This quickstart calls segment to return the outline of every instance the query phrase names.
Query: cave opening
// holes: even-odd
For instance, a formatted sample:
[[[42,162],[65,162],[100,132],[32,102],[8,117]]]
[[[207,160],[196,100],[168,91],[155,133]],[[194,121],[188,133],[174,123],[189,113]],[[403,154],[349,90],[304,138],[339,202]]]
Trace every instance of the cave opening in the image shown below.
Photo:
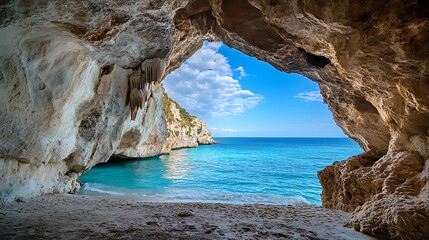
[[[231,48],[220,42],[205,42],[202,47],[177,69],[166,77],[162,83],[165,90],[162,103],[169,135],[167,141],[172,151],[167,154],[141,159],[129,159],[116,155],[106,164],[99,164],[79,178],[84,184],[79,194],[91,194],[95,193],[142,196],[150,200],[220,202],[224,203],[311,204],[321,204],[320,194],[322,190],[316,172],[333,163],[363,152],[361,148],[353,141],[345,136],[333,120],[332,114],[323,102],[318,84],[299,74],[289,74],[279,71],[270,65]],[[186,120],[194,116],[205,121],[207,130],[219,144],[209,145],[202,144],[192,134],[201,134],[203,130],[190,131],[197,122]],[[305,52],[300,52],[308,63],[319,68],[329,63],[321,57],[314,56]],[[143,137],[136,132],[127,132],[123,138],[135,139]],[[124,148],[135,143],[129,140]],[[193,141],[197,141],[196,146],[189,143]]]
[[[251,0],[121,1],[95,4],[91,1],[73,1],[73,6],[57,1],[6,1],[2,3],[0,67],[1,116],[2,122],[0,204],[12,202],[19,217],[11,221],[9,207],[3,212],[7,234],[12,237],[47,233],[41,225],[59,230],[56,219],[66,220],[63,225],[78,224],[76,233],[82,229],[75,216],[89,216],[69,207],[74,216],[57,210],[44,225],[33,219],[55,206],[66,209],[62,204],[69,201],[43,201],[34,207],[39,213],[25,214],[21,204],[33,196],[55,193],[73,193],[81,186],[77,177],[98,163],[107,161],[110,156],[142,157],[157,156],[143,161],[122,160],[115,163],[100,165],[82,176],[83,189],[99,193],[140,196],[165,199],[204,201],[242,201],[287,203],[304,201],[319,204],[320,187],[315,172],[325,166],[318,174],[323,190],[323,207],[353,212],[349,223],[357,230],[384,238],[427,239],[429,210],[428,192],[429,124],[429,86],[427,70],[428,40],[427,1],[257,1]],[[275,74],[251,65],[233,65],[233,56],[223,68],[220,59],[203,71],[194,71],[187,62],[188,70],[181,73],[186,81],[198,74],[199,80],[182,82],[176,95],[164,80],[168,94],[164,95],[160,81],[164,70],[169,73],[176,69],[202,45],[204,40],[219,41],[250,56],[254,56],[284,72],[294,72],[310,78],[314,83],[297,74],[292,81],[277,79]],[[336,138],[318,138],[328,126],[321,124],[324,118],[312,104],[321,105],[317,82],[338,126],[362,147],[365,153],[337,162],[357,153],[349,153],[350,147],[363,151],[350,140],[352,146]],[[171,137],[202,135],[186,147],[210,143],[209,129],[221,144],[177,149],[166,155],[174,145],[174,139],[164,148],[164,143]],[[135,221],[114,228],[99,216],[102,235],[109,231],[116,236],[136,230]],[[334,239],[314,233],[308,230],[310,238]],[[16,231],[15,222],[20,222],[27,217],[27,224]],[[269,231],[264,222],[252,229]],[[187,233],[203,228],[188,224]],[[327,229],[339,229],[342,219]],[[106,205],[106,214],[112,215],[109,208],[119,204]],[[291,121],[303,112],[312,113]],[[207,120],[207,124],[195,119],[192,115]],[[175,129],[168,129],[169,123],[176,123]],[[208,63],[203,57],[197,64]],[[105,171],[91,176],[105,166]],[[207,82],[213,75],[216,82]],[[146,225],[161,226],[148,221]]]
[[[102,172],[97,172],[97,167],[82,175],[81,180],[88,183],[83,188],[84,192],[89,189],[110,192],[112,185],[116,193],[132,189],[140,195],[170,197],[174,195],[176,200],[195,200],[189,195],[195,195],[206,201],[203,196],[215,196],[213,201],[227,202],[235,198],[244,199],[234,194],[256,194],[252,198],[260,199],[260,193],[282,198],[278,203],[285,203],[301,200],[308,203],[321,204],[320,194],[322,190],[316,173],[326,166],[362,152],[369,149],[369,144],[358,134],[352,137],[360,146],[347,137],[333,120],[332,114],[323,102],[319,87],[328,73],[335,70],[326,52],[320,51],[303,42],[295,42],[294,37],[284,32],[264,17],[260,9],[245,0],[223,2],[218,10],[212,9],[209,1],[193,1],[176,13],[174,20],[177,29],[187,33],[193,32],[205,40],[226,42],[204,42],[203,47],[191,56],[192,52],[182,52],[182,37],[172,51],[166,77],[162,83],[166,90],[164,94],[159,89],[151,92],[152,106],[147,101],[142,105],[130,106],[133,110],[132,121],[142,123],[142,131],[133,127],[126,131],[112,158],[122,159],[98,168],[116,168],[118,172],[125,171],[125,174],[112,177],[107,169]],[[338,95],[333,97],[347,105],[363,99],[363,113],[378,117],[373,122],[379,121],[377,109],[364,99]],[[137,160],[122,160],[128,157],[152,156],[170,152],[170,155],[161,155],[143,161]],[[202,194],[191,193],[182,198],[177,195],[190,189]],[[189,148],[210,143],[213,138],[222,144]],[[201,46],[199,41],[186,46],[195,50]],[[164,126],[157,124],[150,119],[166,119]],[[225,178],[230,180],[230,186],[212,184],[224,182]],[[164,115],[156,111],[162,101]],[[250,162],[243,162],[237,169],[235,164],[244,158]],[[327,98],[332,102],[332,93],[325,92]],[[184,55],[188,60],[178,68]],[[192,120],[195,116],[205,121],[204,123]],[[111,187],[102,184],[107,179]],[[260,61],[244,54],[258,57]],[[141,174],[147,175],[149,179],[142,178]],[[384,141],[384,135],[380,135],[380,141]],[[300,74],[288,74],[284,72],[295,72]],[[148,172],[144,169],[151,169],[156,172]],[[245,178],[236,178],[237,173]],[[245,179],[260,179],[251,182]],[[88,187],[91,183],[100,185]],[[133,100],[141,101],[139,96]],[[89,173],[96,173],[96,178]],[[150,113],[144,115],[136,112]],[[124,179],[114,180],[120,176]],[[250,24],[253,31],[248,30]],[[242,53],[233,49],[241,49]],[[195,133],[198,137],[192,138]]]

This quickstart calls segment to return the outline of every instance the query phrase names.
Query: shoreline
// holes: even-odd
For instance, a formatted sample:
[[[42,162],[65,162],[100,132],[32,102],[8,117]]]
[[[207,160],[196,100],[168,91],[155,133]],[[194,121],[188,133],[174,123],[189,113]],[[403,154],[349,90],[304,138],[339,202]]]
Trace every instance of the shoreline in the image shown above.
[[[167,192],[149,193],[138,192],[128,189],[127,193],[123,189],[113,188],[109,190],[99,188],[96,186],[87,186],[91,183],[83,183],[80,190],[73,194],[80,196],[114,198],[131,199],[146,202],[166,202],[189,203],[209,203],[232,204],[253,204],[276,205],[308,205],[321,206],[321,204],[313,203],[308,202],[303,196],[287,196],[268,194],[242,193],[226,192],[206,192],[181,189],[175,189]]]
[[[76,239],[80,238],[89,239],[225,239],[374,239],[355,231],[349,226],[350,213],[328,209],[314,205],[280,205],[246,204],[163,202],[149,202],[129,197],[117,196],[113,197],[78,195],[61,195],[57,194],[37,197],[24,202],[15,202],[7,206],[0,207],[0,224],[2,228],[0,235],[0,239],[21,239],[30,237],[34,239]]]
[[[154,158],[166,155],[170,155],[171,153],[171,151],[183,149],[188,149],[197,148],[201,146],[206,146],[218,144],[222,144],[220,142],[213,140],[213,142],[211,143],[204,144],[196,143],[199,145],[195,146],[186,146],[174,148],[171,148],[170,151],[165,152],[161,152],[157,154],[150,156],[152,155],[140,157],[132,157],[126,156],[119,154],[114,154],[110,157],[108,161],[100,163],[97,164],[106,164],[120,161],[127,160],[149,160],[150,158]]]

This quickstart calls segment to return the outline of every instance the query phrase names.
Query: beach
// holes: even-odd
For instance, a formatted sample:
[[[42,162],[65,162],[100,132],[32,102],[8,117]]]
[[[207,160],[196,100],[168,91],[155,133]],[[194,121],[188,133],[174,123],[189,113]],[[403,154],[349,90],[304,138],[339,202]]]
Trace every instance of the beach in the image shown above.
[[[147,202],[142,198],[126,196],[101,196],[63,195],[58,194],[37,197],[23,202],[16,202],[0,208],[0,239],[374,239],[353,230],[349,225],[350,213],[328,209],[314,205],[277,205],[243,204],[196,203],[160,202]]]

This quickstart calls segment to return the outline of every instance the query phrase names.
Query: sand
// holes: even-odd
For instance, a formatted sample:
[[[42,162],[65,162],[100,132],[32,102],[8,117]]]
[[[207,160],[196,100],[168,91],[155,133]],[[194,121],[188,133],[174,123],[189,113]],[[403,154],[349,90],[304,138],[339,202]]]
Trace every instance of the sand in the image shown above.
[[[69,195],[50,195],[38,197],[24,202],[17,202],[0,208],[0,239],[373,239],[346,226],[350,217],[350,213],[327,209],[313,205],[295,206],[248,204],[190,203],[155,202],[145,202],[140,199],[121,198],[117,197]]]

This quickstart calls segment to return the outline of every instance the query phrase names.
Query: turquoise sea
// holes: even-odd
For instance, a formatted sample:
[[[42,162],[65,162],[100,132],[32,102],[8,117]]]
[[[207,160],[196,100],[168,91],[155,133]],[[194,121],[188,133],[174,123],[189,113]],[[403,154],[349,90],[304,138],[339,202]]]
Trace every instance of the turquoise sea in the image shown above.
[[[162,201],[242,203],[287,204],[321,204],[320,196],[322,189],[317,177],[317,172],[335,161],[339,161],[363,152],[361,148],[353,140],[346,138],[215,138],[220,144],[200,146],[196,148],[186,148],[174,150],[170,154],[151,158],[115,161],[107,164],[99,164],[81,176],[80,180],[84,183],[78,194],[89,195],[109,194],[114,195],[128,195],[142,197],[147,200]]]

